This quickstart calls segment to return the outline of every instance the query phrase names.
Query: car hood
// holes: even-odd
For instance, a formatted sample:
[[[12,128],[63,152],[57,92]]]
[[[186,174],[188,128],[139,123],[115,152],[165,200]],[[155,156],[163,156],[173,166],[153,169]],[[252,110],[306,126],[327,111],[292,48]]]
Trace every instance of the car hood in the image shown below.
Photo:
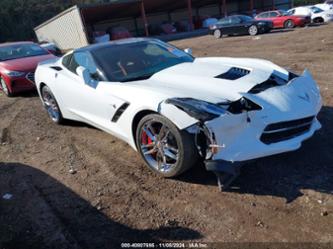
[[[36,56],[21,58],[5,61],[1,61],[0,63],[0,67],[11,71],[19,71],[26,72],[35,71],[36,68],[39,63],[46,60],[50,59],[55,58],[55,56],[51,54],[45,54],[47,55]]]
[[[237,100],[243,96],[243,94],[249,92],[252,88],[268,79],[273,73],[286,80],[288,79],[289,73],[284,69],[270,62],[265,60],[241,58],[237,59],[233,58],[200,58],[191,63],[184,63],[171,67],[153,75],[149,80],[124,83],[137,89],[148,90],[155,95],[162,94],[163,96],[176,97],[189,97],[203,100],[215,103],[223,102],[224,100],[233,101]],[[247,74],[235,80],[223,79],[223,75],[232,68],[244,70]]]

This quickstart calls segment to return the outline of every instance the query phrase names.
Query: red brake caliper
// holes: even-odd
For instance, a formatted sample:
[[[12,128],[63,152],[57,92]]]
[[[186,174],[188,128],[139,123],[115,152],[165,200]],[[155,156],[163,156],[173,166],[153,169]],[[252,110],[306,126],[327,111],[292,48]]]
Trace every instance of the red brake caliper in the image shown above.
[[[142,134],[142,139],[141,137],[142,141],[143,146],[144,145],[148,145],[153,143],[152,139],[149,137],[145,131],[143,131]],[[151,154],[154,156],[157,154],[155,153]]]

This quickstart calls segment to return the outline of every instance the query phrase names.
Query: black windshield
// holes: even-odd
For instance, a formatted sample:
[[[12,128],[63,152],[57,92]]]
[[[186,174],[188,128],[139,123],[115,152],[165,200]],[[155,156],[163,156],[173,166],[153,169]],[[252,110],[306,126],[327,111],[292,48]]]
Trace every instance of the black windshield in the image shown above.
[[[15,59],[27,57],[45,55],[49,53],[47,51],[36,44],[14,44],[16,45],[12,45],[4,46],[0,47],[0,61],[12,60]]]
[[[119,44],[115,44],[97,49],[91,52],[96,62],[105,75],[108,81],[123,82],[133,81],[146,79],[158,72],[178,64],[188,62],[193,62],[194,58],[185,52],[165,43],[158,41],[139,41],[141,42]]]

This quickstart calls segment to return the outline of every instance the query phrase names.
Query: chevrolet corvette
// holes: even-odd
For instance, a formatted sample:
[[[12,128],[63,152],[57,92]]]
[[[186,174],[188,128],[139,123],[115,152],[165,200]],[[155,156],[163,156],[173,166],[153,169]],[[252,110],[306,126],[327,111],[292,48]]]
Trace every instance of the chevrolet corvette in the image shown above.
[[[222,186],[237,176],[241,165],[250,160],[299,149],[303,141],[311,137],[321,126],[316,117],[322,105],[319,89],[311,75],[306,69],[300,76],[265,60],[244,58],[194,58],[188,50],[183,51],[171,45],[155,39],[132,38],[106,43],[93,45],[72,51],[60,58],[40,63],[36,71],[36,84],[42,102],[53,122],[60,123],[67,119],[84,122],[107,132],[128,143],[134,150],[138,151],[149,168],[165,177],[174,177],[182,173],[201,160],[205,162],[206,169],[216,173]]]

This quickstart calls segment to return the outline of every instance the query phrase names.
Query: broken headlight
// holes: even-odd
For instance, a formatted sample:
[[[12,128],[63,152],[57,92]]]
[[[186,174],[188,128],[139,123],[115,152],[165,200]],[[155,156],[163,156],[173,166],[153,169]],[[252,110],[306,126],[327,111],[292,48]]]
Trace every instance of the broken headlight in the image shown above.
[[[226,113],[226,110],[221,107],[222,106],[217,105],[204,101],[191,98],[174,98],[166,100],[166,103],[171,104],[182,110],[192,117],[198,120],[203,122],[211,120],[216,118]]]
[[[228,108],[227,110],[231,113],[235,114],[239,114],[245,112],[253,111],[258,110],[262,110],[262,107],[258,105],[252,101],[244,97],[243,97],[237,101],[230,103]]]

